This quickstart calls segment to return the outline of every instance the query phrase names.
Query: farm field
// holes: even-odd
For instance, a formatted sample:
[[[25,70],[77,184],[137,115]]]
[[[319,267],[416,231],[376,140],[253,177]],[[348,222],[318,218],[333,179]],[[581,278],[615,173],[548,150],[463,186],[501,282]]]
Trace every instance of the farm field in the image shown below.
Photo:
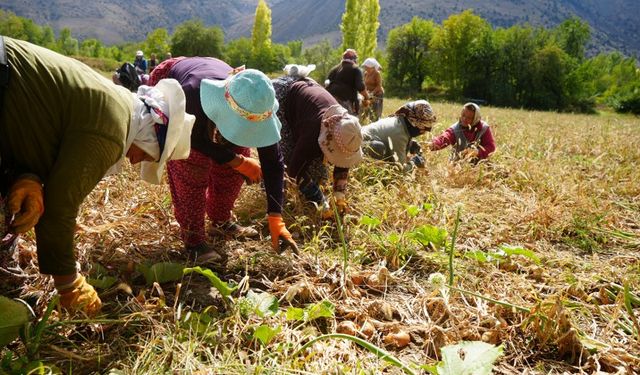
[[[325,222],[290,189],[284,219],[300,246],[300,254],[272,252],[267,237],[264,193],[256,186],[244,186],[235,212],[241,224],[254,224],[265,237],[260,241],[216,241],[228,259],[224,264],[193,263],[183,252],[177,223],[173,216],[168,185],[154,186],[139,181],[130,165],[122,174],[105,178],[85,201],[79,216],[76,240],[80,265],[94,280],[104,304],[102,315],[94,319],[67,319],[54,311],[38,343],[38,360],[65,373],[154,374],[320,374],[425,373],[442,358],[442,347],[469,341],[482,341],[502,348],[492,370],[497,374],[636,374],[640,365],[640,118],[615,114],[582,115],[483,107],[482,116],[492,127],[498,149],[488,163],[474,166],[449,164],[449,151],[425,152],[426,168],[403,173],[395,165],[367,159],[350,173],[348,196],[351,211],[343,219]],[[55,293],[51,282],[37,273],[34,238],[24,237],[10,260],[10,275],[3,273],[0,294],[27,299],[41,317]],[[422,145],[456,121],[462,104],[433,102],[439,122],[433,132],[417,139]],[[389,353],[393,359],[380,357],[351,340],[332,335],[309,344],[317,336],[347,332]],[[25,345],[18,340],[4,350],[26,356]],[[384,113],[389,114],[405,101],[386,98]],[[181,267],[202,267],[183,275]]]

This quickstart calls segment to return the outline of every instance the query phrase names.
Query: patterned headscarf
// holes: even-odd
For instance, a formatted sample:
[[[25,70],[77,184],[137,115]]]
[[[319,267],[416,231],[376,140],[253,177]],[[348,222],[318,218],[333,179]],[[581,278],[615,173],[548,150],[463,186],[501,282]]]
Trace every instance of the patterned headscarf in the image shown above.
[[[397,110],[395,111],[394,116],[405,117],[410,123],[414,127],[422,130],[431,131],[432,128],[437,119],[429,102],[425,100],[416,100],[418,101],[409,102],[402,106]]]

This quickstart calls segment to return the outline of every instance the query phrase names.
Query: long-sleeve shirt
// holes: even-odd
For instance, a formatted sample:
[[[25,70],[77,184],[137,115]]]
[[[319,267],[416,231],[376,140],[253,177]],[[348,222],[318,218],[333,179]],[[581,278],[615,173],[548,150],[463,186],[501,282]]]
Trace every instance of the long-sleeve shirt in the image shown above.
[[[478,123],[470,128],[462,127],[464,135],[469,145],[475,142],[478,132],[480,132],[483,126],[487,126],[487,129],[481,137],[478,146],[478,159],[486,159],[490,154],[494,152],[496,148],[494,138],[490,128],[484,121],[479,121]],[[453,128],[456,124],[445,130],[442,134],[434,138],[431,142],[431,150],[436,151],[456,144],[456,136]]]
[[[234,145],[230,143],[221,143],[213,141],[209,124],[209,120],[201,106],[200,97],[200,83],[202,79],[225,80],[233,69],[229,65],[218,59],[207,57],[191,57],[182,59],[174,64],[168,73],[168,77],[176,79],[181,85],[184,91],[186,99],[186,112],[194,115],[196,119],[191,136],[191,147],[206,155],[218,163],[223,164],[227,163],[234,159],[236,155],[233,149]],[[282,212],[284,164],[278,143],[271,146],[257,148],[261,165],[267,197],[268,212]]]
[[[35,228],[40,271],[46,274],[68,275],[76,271],[73,249],[73,241],[78,211],[82,202],[105,174],[108,169],[122,157],[131,119],[133,97],[127,89],[116,85],[79,61],[66,57],[44,48],[25,42],[5,37],[6,50],[11,70],[9,85],[5,92],[5,100],[0,121],[0,140],[3,168],[16,168],[36,174],[44,184],[44,212]]]
[[[334,97],[340,100],[349,101],[355,105],[355,110],[359,109],[357,105],[358,101],[357,94],[365,89],[364,78],[361,70],[357,67],[355,63],[348,60],[343,60],[340,64],[331,69],[328,75],[329,85],[327,89]]]
[[[379,157],[383,160],[395,161],[403,165],[407,162],[407,158],[409,143],[411,139],[404,117],[390,117],[384,118],[362,128],[363,141],[364,143],[363,148],[366,153],[373,157]],[[367,144],[378,141],[384,146],[384,153],[380,155],[369,151]]]
[[[322,119],[327,109],[333,105],[338,104],[335,98],[325,89],[313,81],[309,80],[301,80],[291,84],[284,109],[285,122],[290,129],[294,147],[290,154],[286,156],[287,174],[299,182],[309,180],[307,169],[312,160],[324,157],[318,141]],[[342,177],[349,168],[334,167],[334,177],[338,172]]]

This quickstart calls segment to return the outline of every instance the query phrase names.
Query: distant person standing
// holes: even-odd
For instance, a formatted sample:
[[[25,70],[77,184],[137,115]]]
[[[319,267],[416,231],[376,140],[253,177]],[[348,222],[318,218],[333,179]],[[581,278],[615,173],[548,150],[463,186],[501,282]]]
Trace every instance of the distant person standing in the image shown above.
[[[364,97],[364,103],[368,103],[369,96],[366,90],[362,72],[357,65],[357,54],[355,50],[351,49],[347,49],[343,54],[341,63],[332,68],[325,83],[326,88],[349,113],[357,116],[359,109],[358,92]]]
[[[133,64],[137,71],[139,75],[146,74],[147,72],[147,62],[145,58],[144,59],[144,55],[143,51],[139,50],[136,53],[135,59]]]
[[[368,92],[371,103],[371,110],[373,113],[372,121],[378,121],[382,115],[384,90],[382,86],[382,77],[380,72],[382,68],[379,62],[374,58],[367,58],[362,65],[364,68],[364,81],[367,93]]]
[[[165,57],[164,61],[165,59],[165,61],[168,60],[172,59],[172,53],[170,52],[166,52]]]
[[[153,71],[158,64],[158,63],[155,52],[150,55],[149,66],[149,74]]]

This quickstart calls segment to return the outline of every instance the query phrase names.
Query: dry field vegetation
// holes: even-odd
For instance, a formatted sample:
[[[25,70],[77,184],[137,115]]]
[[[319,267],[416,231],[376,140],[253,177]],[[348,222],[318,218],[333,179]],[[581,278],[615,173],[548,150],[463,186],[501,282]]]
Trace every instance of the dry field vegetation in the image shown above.
[[[426,373],[425,366],[441,360],[441,347],[466,341],[484,341],[504,348],[492,371],[499,374],[633,374],[640,370],[640,157],[640,119],[606,113],[593,116],[551,113],[484,107],[483,116],[492,126],[498,147],[490,162],[475,167],[449,165],[449,150],[426,154],[426,168],[402,174],[393,165],[367,160],[352,171],[349,192],[350,213],[340,222],[321,222],[293,191],[287,192],[286,221],[301,247],[300,255],[271,252],[264,214],[264,195],[257,187],[245,187],[235,211],[242,223],[257,225],[265,236],[264,241],[218,243],[228,256],[226,264],[196,264],[214,270],[224,282],[240,284],[230,297],[223,297],[207,278],[195,272],[170,282],[147,284],[137,265],[172,262],[195,267],[183,254],[167,185],[156,187],[137,181],[133,169],[103,180],[86,201],[79,217],[77,240],[80,263],[99,280],[109,276],[118,280],[111,287],[99,290],[105,306],[99,319],[63,321],[55,311],[40,342],[40,360],[70,373],[153,374],[212,373],[329,374]],[[14,260],[22,268],[21,296],[37,303],[40,316],[54,292],[50,283],[36,274],[33,239],[26,238]],[[338,332],[350,333],[392,354],[396,366],[349,340],[332,337],[302,347],[314,337]],[[433,103],[439,120],[434,132],[419,139],[422,143],[451,124],[458,116],[461,104]],[[387,114],[403,102],[389,98],[384,105]],[[436,272],[444,275],[444,283],[429,277]],[[18,354],[21,344],[11,344]]]

